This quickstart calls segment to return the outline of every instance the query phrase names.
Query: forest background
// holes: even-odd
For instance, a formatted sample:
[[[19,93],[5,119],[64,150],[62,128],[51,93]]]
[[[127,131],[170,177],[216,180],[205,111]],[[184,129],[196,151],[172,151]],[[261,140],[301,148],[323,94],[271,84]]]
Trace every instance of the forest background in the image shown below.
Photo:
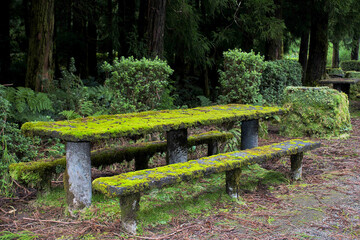
[[[151,0],[147,1],[105,0],[0,0],[0,122],[1,144],[0,185],[1,193],[9,194],[7,167],[11,162],[26,161],[58,154],[64,154],[64,146],[57,140],[28,139],[21,135],[19,127],[23,122],[36,120],[49,121],[104,114],[122,113],[141,110],[178,108],[229,102],[235,88],[237,97],[246,90],[250,100],[242,99],[236,100],[245,103],[275,104],[266,100],[277,91],[265,92],[260,100],[251,86],[256,79],[261,89],[272,81],[273,87],[292,77],[301,84],[307,86],[316,86],[319,80],[326,77],[326,67],[338,68],[341,60],[358,60],[360,36],[360,2],[356,0],[205,0]],[[244,88],[231,82],[232,73],[246,70],[252,63],[260,66],[255,72],[250,74]],[[240,54],[248,65],[236,68],[228,75],[222,71],[227,65],[226,58],[236,59],[232,53]],[[291,63],[280,62],[285,57],[300,63],[296,66]],[[264,60],[269,63],[279,61],[280,67],[275,64],[263,64]],[[271,74],[264,78],[267,67]],[[233,52],[228,49],[242,49]],[[263,74],[262,78],[256,71]]]

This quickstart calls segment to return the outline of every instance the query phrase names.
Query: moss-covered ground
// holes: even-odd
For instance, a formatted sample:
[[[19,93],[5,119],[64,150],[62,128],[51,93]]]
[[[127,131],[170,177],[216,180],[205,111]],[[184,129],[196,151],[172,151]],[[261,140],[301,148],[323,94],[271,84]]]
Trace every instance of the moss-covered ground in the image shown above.
[[[98,194],[93,195],[93,206],[80,213],[80,219],[74,219],[66,214],[65,198],[59,178],[52,183],[59,186],[46,193],[40,194],[28,189],[18,188],[23,194],[16,198],[11,199],[0,198],[0,239],[327,239],[360,239],[360,231],[360,102],[352,101],[350,110],[353,129],[348,139],[336,139],[322,140],[323,147],[312,151],[304,156],[303,180],[295,183],[284,181],[268,184],[264,181],[265,169],[276,173],[279,178],[288,177],[289,163],[287,158],[262,165],[262,169],[257,166],[244,171],[244,183],[249,180],[255,188],[245,188],[241,199],[234,201],[224,193],[224,176],[219,174],[160,190],[154,190],[143,196],[139,216],[141,222],[138,229],[138,236],[129,236],[121,230],[118,216],[119,208],[117,199],[110,199]],[[260,139],[260,145],[283,141],[287,139],[278,135],[278,126],[270,126],[268,139]],[[93,170],[94,175],[116,171],[119,165],[108,169]],[[162,156],[160,155],[153,159],[151,165],[162,164]],[[122,168],[130,166],[123,164]],[[197,147],[195,152],[202,149]]]

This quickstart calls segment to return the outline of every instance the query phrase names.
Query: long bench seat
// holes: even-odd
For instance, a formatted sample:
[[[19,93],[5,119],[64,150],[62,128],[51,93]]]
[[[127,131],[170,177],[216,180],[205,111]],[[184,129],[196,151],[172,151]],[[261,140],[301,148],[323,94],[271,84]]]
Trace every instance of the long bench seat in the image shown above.
[[[103,177],[95,179],[92,184],[93,188],[111,197],[119,197],[120,201],[122,225],[129,233],[136,234],[137,216],[141,193],[152,188],[159,188],[208,175],[213,173],[226,172],[226,192],[232,197],[237,198],[239,195],[239,188],[241,183],[238,180],[241,173],[241,167],[254,163],[258,163],[277,158],[287,155],[291,155],[291,164],[292,178],[295,180],[301,179],[303,152],[314,149],[320,146],[319,142],[296,139],[279,143],[235,152],[219,154],[190,161],[183,163],[172,164],[156,168],[124,173],[116,176],[108,177]]]
[[[91,165],[94,167],[105,166],[124,161],[130,161],[135,158],[135,170],[147,169],[149,159],[156,153],[165,152],[167,147],[167,141],[153,141],[151,142],[144,142],[131,145],[113,148],[107,148],[91,151]],[[48,188],[50,186],[52,174],[55,173],[58,166],[65,168],[66,164],[66,157],[60,157],[62,158],[50,159],[43,159],[38,161],[14,163],[9,166],[9,170],[12,177],[32,187],[40,189]],[[218,143],[225,142],[233,137],[232,133],[216,131],[211,131],[199,134],[188,137],[188,147],[204,144],[208,144],[208,156],[213,155],[217,153],[218,149]]]

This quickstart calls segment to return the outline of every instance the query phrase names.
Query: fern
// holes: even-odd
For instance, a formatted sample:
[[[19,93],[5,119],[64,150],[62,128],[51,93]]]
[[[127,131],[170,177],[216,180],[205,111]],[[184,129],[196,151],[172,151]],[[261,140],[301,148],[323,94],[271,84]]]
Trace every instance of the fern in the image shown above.
[[[61,112],[58,114],[64,116],[67,120],[71,120],[76,118],[80,118],[81,116],[77,113],[72,110],[66,110]]]
[[[53,112],[52,102],[49,98],[47,94],[43,93],[37,93],[30,89],[22,87],[15,88],[7,88],[6,91],[5,97],[13,106],[9,115],[12,120],[16,122],[24,122],[32,120],[47,119],[49,118],[43,115],[43,111],[48,111]]]

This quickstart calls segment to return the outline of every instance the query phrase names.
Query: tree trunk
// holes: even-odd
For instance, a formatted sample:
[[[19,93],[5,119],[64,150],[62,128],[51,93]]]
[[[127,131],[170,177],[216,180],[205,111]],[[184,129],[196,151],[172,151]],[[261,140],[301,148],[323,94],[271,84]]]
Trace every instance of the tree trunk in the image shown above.
[[[357,37],[353,39],[353,44],[351,54],[351,60],[359,60],[359,47],[360,39]]]
[[[96,78],[97,76],[97,55],[96,57],[97,49],[97,30],[96,25],[94,21],[89,21],[88,26],[88,64],[90,77],[91,76]]]
[[[108,53],[108,62],[112,63],[112,62],[114,58],[113,49],[114,49],[113,38],[113,4],[112,0],[108,0],[107,3],[106,18],[107,22],[107,26],[108,36],[106,42],[106,50]]]
[[[30,17],[31,21],[30,24],[28,57],[27,62],[27,71],[26,75],[25,86],[30,88],[38,92],[41,91],[46,91],[52,83],[53,77],[53,45],[54,23],[54,0],[31,0]]]
[[[154,57],[158,56],[161,58],[163,57],[164,45],[164,31],[165,27],[166,5],[166,0],[149,0],[148,11],[147,35],[148,43],[147,41],[149,56]]]
[[[311,31],[309,53],[309,57],[304,85],[309,86],[316,86],[319,80],[325,75],[326,69],[326,65],[328,45],[328,30],[329,14],[324,11],[324,1],[314,0],[312,9],[311,20]]]
[[[78,75],[80,75],[80,78],[88,78],[89,74],[88,52],[87,29],[87,15],[83,11],[81,2],[74,2],[73,9],[73,19],[72,32],[76,38],[73,44],[72,54],[75,60],[75,64],[77,71]]]
[[[335,40],[337,41],[333,41],[333,47],[332,64],[332,68],[339,68],[340,59],[339,54],[339,41]]]
[[[118,1],[118,15],[119,19],[118,28],[119,36],[120,48],[118,49],[119,55],[119,56],[123,56],[127,57],[128,56],[129,48],[130,48],[127,36],[128,36],[128,33],[133,31],[133,25],[135,21],[135,14],[136,10],[135,1],[119,0]]]
[[[265,44],[265,48],[266,53],[265,56],[265,60],[270,61],[278,60],[283,58],[283,44],[282,33],[278,38],[272,39],[268,39]],[[282,18],[282,0],[274,0],[274,3],[276,8],[274,13],[274,17],[281,20]]]
[[[9,14],[10,0],[4,0],[0,2],[0,56],[0,84],[9,83],[8,80],[9,75],[10,59],[10,35],[9,37],[10,31],[9,25],[10,23],[10,18]]]
[[[306,75],[307,64],[308,60],[308,56],[309,40],[309,31],[304,31],[301,36],[301,39],[299,53],[299,63],[301,64],[303,72],[302,81],[304,83]]]

